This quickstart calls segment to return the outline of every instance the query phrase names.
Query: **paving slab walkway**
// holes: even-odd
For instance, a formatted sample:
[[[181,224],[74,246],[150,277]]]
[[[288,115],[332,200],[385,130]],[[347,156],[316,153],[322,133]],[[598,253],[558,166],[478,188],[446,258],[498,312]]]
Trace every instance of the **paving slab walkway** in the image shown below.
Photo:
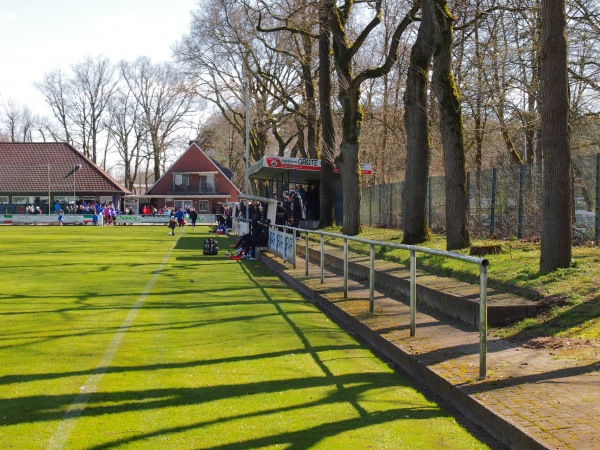
[[[260,258],[268,266],[278,273],[285,282],[293,286],[351,332],[356,334],[403,370],[433,391],[467,417],[511,449],[600,449],[600,363],[597,351],[587,358],[571,359],[559,356],[549,349],[526,348],[504,339],[490,338],[488,342],[487,379],[479,380],[479,331],[456,320],[433,313],[417,312],[417,336],[410,337],[410,318],[408,305],[382,292],[375,292],[375,314],[369,314],[369,289],[357,281],[349,281],[349,298],[343,298],[343,278],[337,273],[326,270],[324,284],[320,283],[320,266],[309,263],[309,276],[305,275],[306,260],[299,259],[296,269],[267,253]]]

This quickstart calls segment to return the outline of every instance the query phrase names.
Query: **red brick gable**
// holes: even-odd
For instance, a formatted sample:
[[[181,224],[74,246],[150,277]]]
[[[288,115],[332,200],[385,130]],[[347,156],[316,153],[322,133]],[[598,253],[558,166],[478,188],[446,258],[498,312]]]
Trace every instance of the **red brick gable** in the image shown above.
[[[193,142],[190,146],[159,180],[148,190],[148,195],[167,195],[176,193],[173,189],[173,173],[192,173],[196,172],[215,173],[216,194],[229,194],[233,202],[240,192],[232,182],[208,156]]]
[[[34,193],[47,192],[49,188],[54,192],[72,192],[75,184],[77,192],[125,194],[129,192],[108,174],[98,167],[91,161],[67,143],[0,143],[0,192],[25,193]],[[81,166],[74,174],[74,169],[77,165]]]

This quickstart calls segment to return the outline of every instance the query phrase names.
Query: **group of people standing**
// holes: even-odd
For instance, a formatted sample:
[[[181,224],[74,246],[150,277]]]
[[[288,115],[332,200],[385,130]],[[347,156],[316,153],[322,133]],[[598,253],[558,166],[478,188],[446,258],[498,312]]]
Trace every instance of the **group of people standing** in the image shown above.
[[[83,211],[82,213],[91,213],[92,217],[93,225],[116,225],[118,215],[122,214],[122,212],[110,202],[106,202],[101,204],[91,204],[83,206],[84,205],[77,205],[77,209]],[[55,205],[55,211],[57,215],[58,224],[62,226],[64,221],[65,211],[58,201]],[[102,222],[100,222],[100,218],[102,218]]]
[[[285,225],[292,226],[299,229],[301,220],[306,219],[306,214],[303,200],[299,192],[291,190],[283,193],[283,201],[278,201],[277,206],[275,224],[278,225]],[[300,238],[299,233],[296,238]]]
[[[175,236],[175,228],[181,228],[188,224],[185,220],[186,214],[190,221],[192,228],[196,228],[195,227],[198,217],[198,212],[193,208],[187,207],[184,212],[183,208],[177,208],[179,209],[171,208],[170,210],[169,221],[168,226],[170,229],[169,235]]]

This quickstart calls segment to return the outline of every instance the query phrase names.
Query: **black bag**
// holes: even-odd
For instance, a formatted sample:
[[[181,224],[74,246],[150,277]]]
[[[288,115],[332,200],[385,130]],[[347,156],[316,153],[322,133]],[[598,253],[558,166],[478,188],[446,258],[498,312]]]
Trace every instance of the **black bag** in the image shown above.
[[[206,255],[217,255],[219,250],[218,246],[217,241],[211,238],[207,238],[204,243],[204,247],[203,254]]]

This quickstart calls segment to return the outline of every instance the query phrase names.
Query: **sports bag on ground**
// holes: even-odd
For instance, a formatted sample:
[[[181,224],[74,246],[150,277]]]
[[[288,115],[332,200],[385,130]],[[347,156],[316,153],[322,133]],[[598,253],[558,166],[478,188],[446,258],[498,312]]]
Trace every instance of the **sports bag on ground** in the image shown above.
[[[217,243],[216,240],[215,240],[211,238],[207,238],[204,243],[204,247],[203,252],[204,255],[214,255],[218,254],[219,248]]]

